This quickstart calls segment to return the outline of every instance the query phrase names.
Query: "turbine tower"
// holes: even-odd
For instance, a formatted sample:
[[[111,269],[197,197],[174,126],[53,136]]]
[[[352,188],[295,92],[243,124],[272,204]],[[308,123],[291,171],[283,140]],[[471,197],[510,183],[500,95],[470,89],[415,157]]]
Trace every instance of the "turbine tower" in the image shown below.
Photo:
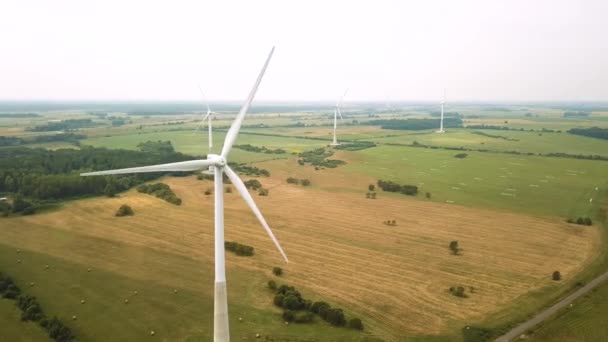
[[[346,89],[344,93],[340,99],[336,102],[336,105],[334,109],[334,115],[333,136],[333,142],[329,145],[334,146],[341,145],[337,141],[336,131],[337,127],[337,118],[339,114],[341,120],[343,120],[340,109],[342,102],[348,91],[348,89]]]
[[[223,173],[226,174],[255,215],[287,263],[287,257],[255,203],[243,182],[235,172],[228,166],[227,157],[236,139],[248,109],[253,99],[274,51],[273,47],[250,93],[227,133],[225,139],[221,154],[209,154],[206,159],[195,160],[165,164],[140,167],[84,173],[80,176],[108,175],[153,172],[190,171],[197,171],[211,167],[214,172],[215,220],[215,281],[214,304],[214,342],[229,342],[229,326],[227,300],[226,278],[225,274],[224,231]]]
[[[445,95],[445,88],[442,101],[440,102],[441,106],[441,112],[440,123],[440,127],[438,131],[435,132],[438,133],[445,133],[443,126],[444,116]]]

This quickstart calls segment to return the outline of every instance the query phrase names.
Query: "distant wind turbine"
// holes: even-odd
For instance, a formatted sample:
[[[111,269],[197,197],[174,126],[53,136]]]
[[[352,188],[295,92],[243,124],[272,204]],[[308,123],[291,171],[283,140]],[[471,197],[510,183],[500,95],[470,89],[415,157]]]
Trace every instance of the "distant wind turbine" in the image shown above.
[[[208,120],[208,145],[209,151],[207,152],[211,153],[211,150],[213,146],[212,133],[212,121],[213,119],[218,113],[211,111],[210,108],[208,101],[201,87],[199,85],[198,87],[200,92],[203,100],[206,105],[207,109],[206,115],[205,115],[201,121],[201,127],[202,125],[203,121]]]
[[[442,100],[440,104],[441,104],[441,114],[440,123],[440,127],[438,131],[435,132],[437,133],[445,133],[443,126],[444,116],[444,108],[446,96],[445,93],[445,88],[444,90],[443,98]]]
[[[223,147],[220,155],[210,154],[204,159],[148,166],[84,173],[80,176],[108,175],[153,172],[186,171],[196,171],[211,167],[214,171],[215,221],[215,281],[214,304],[214,342],[229,342],[229,326],[227,300],[226,278],[225,274],[224,227],[223,173],[226,174],[255,215],[287,263],[287,257],[255,203],[243,182],[239,177],[227,164],[227,157],[236,139],[248,109],[254,97],[274,51],[273,47],[253,87],[226,135]]]
[[[339,114],[341,120],[343,120],[340,109],[342,102],[348,91],[348,89],[346,89],[344,93],[340,99],[336,102],[336,105],[334,109],[334,116],[333,137],[333,142],[329,145],[334,146],[340,145],[337,141],[336,131],[337,127],[337,118]]]

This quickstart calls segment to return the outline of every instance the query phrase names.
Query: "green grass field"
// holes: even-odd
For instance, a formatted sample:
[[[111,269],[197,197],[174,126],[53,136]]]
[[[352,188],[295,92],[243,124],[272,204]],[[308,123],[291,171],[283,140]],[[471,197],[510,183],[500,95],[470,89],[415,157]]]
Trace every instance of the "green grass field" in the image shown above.
[[[608,284],[603,284],[592,292],[580,299],[574,302],[572,307],[565,310],[557,314],[557,317],[541,325],[528,339],[532,341],[573,341],[600,342],[605,341],[608,334],[608,326],[605,321],[608,316]]]

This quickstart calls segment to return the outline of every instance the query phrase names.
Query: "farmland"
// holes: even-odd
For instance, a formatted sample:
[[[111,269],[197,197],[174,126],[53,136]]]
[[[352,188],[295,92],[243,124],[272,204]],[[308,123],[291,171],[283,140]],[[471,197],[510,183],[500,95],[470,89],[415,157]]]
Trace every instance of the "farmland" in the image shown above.
[[[504,125],[526,131],[455,128],[442,135],[427,131],[388,130],[365,124],[367,118],[355,111],[345,113],[346,122],[356,119],[361,123],[339,126],[339,141],[372,141],[376,146],[356,151],[336,150],[330,158],[346,162],[334,169],[298,164],[298,153],[326,146],[331,138],[325,115],[318,113],[254,114],[245,124],[265,124],[263,128],[245,127],[236,143],[287,151],[276,155],[234,149],[230,160],[269,170],[271,176],[257,178],[269,192],[268,197],[254,196],[258,204],[291,260],[285,265],[254,217],[236,192],[225,194],[226,239],[255,247],[254,257],[226,256],[231,334],[234,340],[256,340],[255,335],[322,341],[397,340],[401,338],[461,340],[464,326],[501,328],[526,318],[607,266],[603,210],[608,196],[608,161],[550,157],[538,154],[556,153],[608,156],[608,141],[562,133],[540,132],[541,128],[567,130],[573,120],[559,117],[559,111],[537,108],[542,117],[521,118],[522,113],[482,112],[484,117],[465,120],[465,124]],[[149,339],[152,329],[161,340],[205,341],[211,339],[213,310],[213,197],[203,194],[214,184],[191,176],[162,178],[183,201],[180,207],[130,189],[114,198],[98,197],[61,202],[58,209],[27,216],[0,218],[0,271],[11,275],[28,293],[37,296],[45,310],[64,319],[81,341]],[[50,149],[89,146],[138,150],[139,142],[169,140],[177,151],[200,157],[208,152],[205,127],[197,129],[196,115],[173,116],[129,117],[132,122],[115,128],[98,118],[94,127],[77,130],[88,136],[77,144],[58,142],[25,145]],[[317,323],[285,325],[266,285],[269,279],[295,286],[307,297],[343,308],[347,317],[360,317],[366,327],[363,332],[333,327],[317,318]],[[0,303],[1,317],[16,317],[14,329],[0,333],[6,339],[45,333],[38,327],[19,322],[18,315],[4,299]],[[380,180],[418,186],[417,197],[377,190],[377,199],[367,199],[368,186]],[[62,117],[60,113],[49,113],[11,125],[3,118],[2,136],[25,136],[27,127]],[[566,218],[591,217],[595,224],[590,227],[566,223]],[[113,216],[121,204],[128,204],[136,213],[131,218]],[[214,153],[221,149],[225,130],[214,130]],[[469,298],[458,298],[448,291],[453,286],[465,286]],[[462,248],[461,255],[452,255],[447,244],[456,239]],[[288,177],[311,180],[307,187],[286,183]],[[601,126],[607,114],[603,112],[587,120]],[[286,275],[277,278],[270,272],[274,266],[282,266]],[[539,339],[555,330],[549,323],[538,332]],[[551,281],[551,273],[558,269],[564,278],[559,282]],[[299,121],[312,124],[308,127],[284,127]],[[91,117],[86,113],[73,112],[69,118]],[[219,119],[215,127],[225,127],[231,120]],[[401,117],[399,113],[379,114],[383,118]],[[396,220],[394,227],[383,224],[385,220]],[[480,113],[464,107],[463,114]],[[588,127],[583,119],[575,127]],[[422,110],[412,117],[426,117]]]

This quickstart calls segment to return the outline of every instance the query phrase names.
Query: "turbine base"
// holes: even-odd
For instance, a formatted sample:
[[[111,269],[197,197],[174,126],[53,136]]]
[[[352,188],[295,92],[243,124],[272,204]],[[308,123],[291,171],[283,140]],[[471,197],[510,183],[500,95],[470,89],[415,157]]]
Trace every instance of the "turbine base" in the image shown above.
[[[228,308],[227,305],[227,293],[226,282],[224,281],[222,282],[215,282],[214,305],[214,342],[230,342],[229,333]]]

